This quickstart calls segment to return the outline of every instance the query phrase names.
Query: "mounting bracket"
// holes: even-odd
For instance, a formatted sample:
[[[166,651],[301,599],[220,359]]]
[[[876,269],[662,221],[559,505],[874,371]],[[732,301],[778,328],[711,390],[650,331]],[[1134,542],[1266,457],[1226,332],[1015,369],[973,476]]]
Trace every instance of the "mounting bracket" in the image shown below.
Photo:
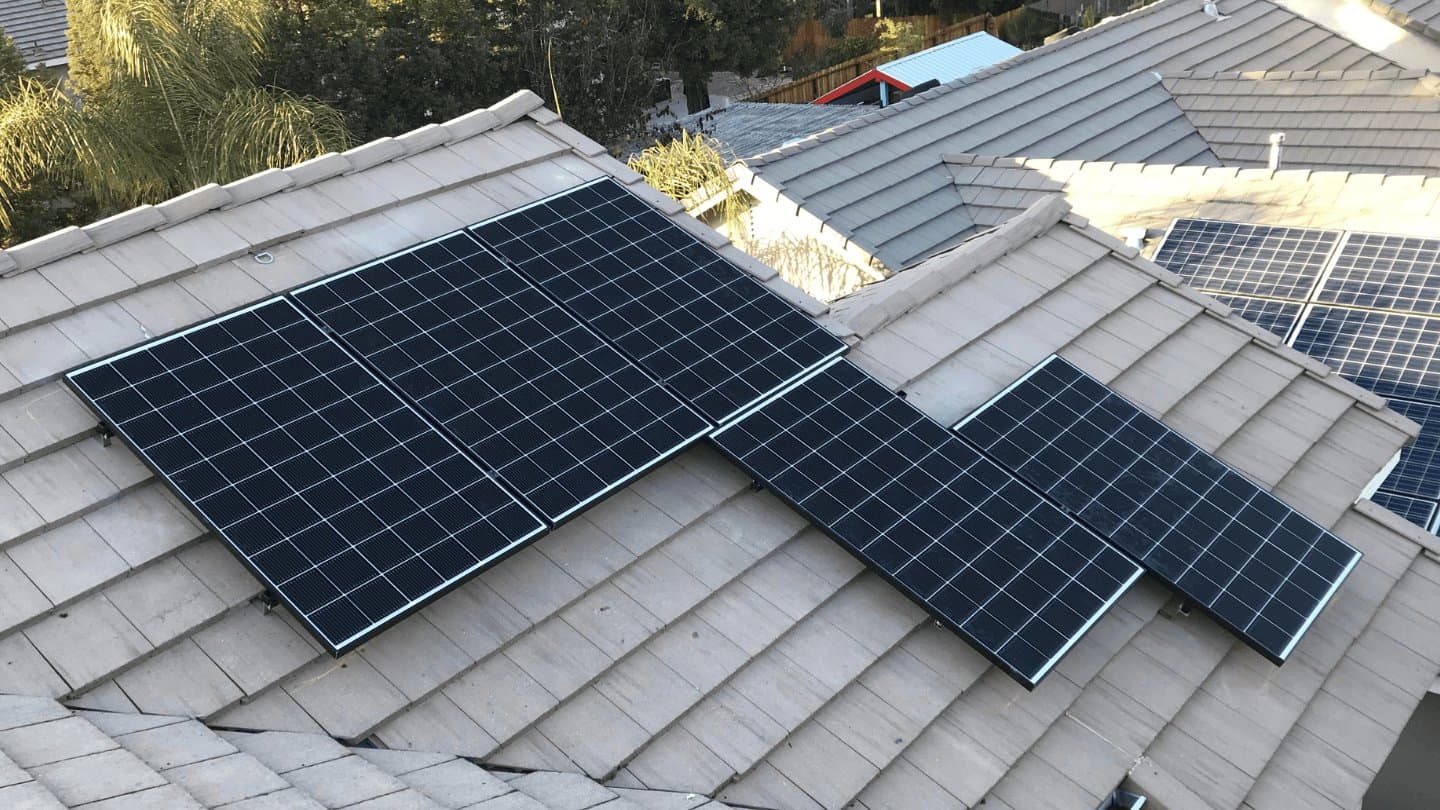
[[[111,441],[114,435],[114,431],[108,423],[102,421],[97,424],[96,432],[101,442],[103,447],[107,447],[111,446]]]
[[[262,605],[264,614],[269,615],[279,604],[278,596],[266,589],[259,597],[260,604]]]

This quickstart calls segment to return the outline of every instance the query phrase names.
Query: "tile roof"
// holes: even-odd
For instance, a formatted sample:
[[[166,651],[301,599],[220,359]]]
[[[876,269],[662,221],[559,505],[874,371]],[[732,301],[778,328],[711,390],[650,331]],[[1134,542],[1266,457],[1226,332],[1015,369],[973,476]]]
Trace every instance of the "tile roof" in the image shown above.
[[[1182,166],[961,155],[945,158],[975,232],[1001,224],[1047,197],[1060,195],[1104,231],[1117,236],[1132,228],[1145,228],[1152,237],[1160,235],[1176,217],[1196,217],[1289,226],[1333,228],[1412,235],[1433,235],[1440,212],[1440,177],[1351,173],[1342,171],[1279,170]]]
[[[260,784],[298,803],[455,805],[493,778],[515,789],[499,806],[689,807],[714,795],[720,802],[763,807],[1093,807],[1122,779],[1169,808],[1245,802],[1255,810],[1298,802],[1354,806],[1440,666],[1440,570],[1433,538],[1356,495],[1417,427],[1049,201],[917,268],[836,304],[831,313],[680,211],[526,94],[444,124],[222,186],[209,187],[0,253],[0,693],[61,700],[74,715],[36,700],[32,719],[62,723],[56,735],[0,732],[0,789],[61,804],[152,791],[163,807],[238,800]],[[852,357],[942,421],[978,404],[1031,364],[1057,350],[1334,530],[1367,554],[1284,668],[1277,669],[1204,617],[1168,607],[1168,593],[1144,580],[1088,634],[1038,690],[1027,692],[704,445],[689,451],[340,660],[324,655],[284,610],[266,611],[258,584],[121,444],[94,439],[94,419],[57,380],[62,369],[157,334],[610,173],[855,343]],[[49,765],[26,766],[28,750],[70,753]],[[389,752],[344,750],[326,739],[378,745]],[[0,699],[0,717],[18,726],[14,700]],[[429,789],[454,785],[456,801],[446,804]]]
[[[719,141],[724,157],[740,160],[779,148],[794,141],[813,135],[852,120],[868,112],[868,107],[744,102],[735,102],[725,107],[708,110],[681,118],[677,123],[687,131],[707,134]]]
[[[1378,11],[1385,14],[1408,29],[1420,33],[1433,39],[1440,40],[1440,3],[1435,0],[1369,0],[1369,4]]]
[[[0,806],[30,810],[77,807],[195,809],[212,807],[313,809],[330,808],[407,808],[414,810],[582,810],[603,805],[608,810],[725,810],[722,804],[691,794],[604,787],[576,773],[525,773],[489,771],[453,754],[343,746],[327,735],[305,733],[216,731],[189,717],[72,710],[48,698],[0,694]]]
[[[24,56],[28,66],[64,64],[67,60],[67,10],[65,0],[6,0],[0,7],[0,31],[11,38]]]
[[[990,66],[1021,53],[1021,49],[984,31],[980,31],[878,65],[876,69],[913,87],[931,80],[949,82]]]
[[[1312,169],[1336,169],[1395,174],[1440,174],[1440,77],[1421,71],[1388,69],[1368,71],[1280,71],[1245,73],[1182,73],[1165,76],[1163,84],[1224,166],[1267,166],[1269,133],[1282,130],[1286,135],[1281,164]]]
[[[736,171],[738,184],[764,201],[782,197],[801,207],[894,271],[954,244],[969,226],[940,159],[944,153],[968,153],[1158,163],[1218,165],[1218,159],[1163,85],[1158,74],[1191,71],[1312,70],[1370,70],[1397,66],[1330,30],[1268,0],[1221,0],[1221,10],[1232,18],[1220,23],[1203,14],[1194,0],[1164,0],[866,116],[848,126],[758,158]]]

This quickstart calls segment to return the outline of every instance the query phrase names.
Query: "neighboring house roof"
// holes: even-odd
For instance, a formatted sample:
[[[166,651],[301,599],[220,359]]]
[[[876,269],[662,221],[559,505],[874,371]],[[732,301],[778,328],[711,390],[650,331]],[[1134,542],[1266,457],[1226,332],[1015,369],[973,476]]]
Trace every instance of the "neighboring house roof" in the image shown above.
[[[0,31],[11,38],[24,56],[28,67],[63,64],[67,61],[67,10],[65,0],[7,0],[0,4]]]
[[[1143,228],[1156,238],[1178,217],[1194,217],[1297,227],[1310,227],[1431,236],[1440,217],[1440,177],[1349,173],[1341,171],[1280,170],[1114,163],[1103,161],[1059,161],[1046,158],[1004,158],[953,154],[945,159],[968,216],[975,224],[972,233],[1001,224],[1048,197],[1060,195],[1098,227],[1116,236],[1132,228]]]
[[[1440,0],[1369,0],[1370,5],[1380,12],[1385,14],[1408,29],[1421,33],[1433,39],[1440,40]]]
[[[986,32],[981,31],[877,65],[877,70],[912,87],[930,80],[949,82],[993,65],[1022,52],[1019,48]]]
[[[579,774],[492,772],[451,754],[347,747],[320,733],[216,731],[189,717],[70,710],[48,698],[0,695],[0,806],[30,810],[81,805],[182,810],[205,807],[338,808],[492,808],[496,810],[582,810],[603,805],[614,810],[643,807],[658,810],[711,810],[722,805],[693,795],[603,787]]]
[[[400,791],[381,771],[406,758],[343,751],[320,738],[208,736],[200,726],[126,714],[198,717],[213,729],[295,732],[473,759],[491,768],[541,773],[511,778],[508,802],[570,805],[533,792],[579,772],[617,795],[606,807],[688,807],[690,792],[745,806],[985,807],[1095,807],[1123,778],[1165,807],[1355,805],[1440,666],[1440,565],[1421,552],[1439,542],[1357,495],[1417,426],[1193,290],[1049,199],[948,254],[842,301],[829,313],[735,249],[523,93],[485,111],[63,231],[0,253],[0,557],[0,693],[52,698],[98,714],[54,718],[68,734],[0,733],[0,783],[76,805],[118,785],[149,784],[208,805],[263,778],[341,806],[356,781]],[[74,365],[610,173],[855,344],[851,357],[944,423],[955,419],[1055,350],[1359,547],[1366,555],[1283,668],[1276,668],[1208,619],[1169,609],[1167,591],[1148,577],[1108,613],[1034,692],[1028,692],[706,446],[692,449],[338,661],[324,654],[283,609],[265,610],[259,584],[120,443],[102,448],[93,417],[57,379]],[[187,783],[158,748],[123,730],[155,722],[216,753]],[[77,754],[54,767],[19,765],[35,746]],[[341,764],[301,774],[315,749]],[[479,770],[451,764],[470,783],[490,784]],[[597,796],[592,781],[572,779],[561,787]],[[622,793],[623,789],[680,791],[680,797]],[[395,778],[423,794],[416,770]]]
[[[1181,73],[1164,77],[1164,85],[1221,162],[1228,166],[1266,166],[1271,132],[1283,131],[1287,137],[1282,150],[1282,166],[1289,164],[1314,169],[1340,169],[1378,173],[1440,174],[1440,77],[1420,71],[1391,69],[1333,72]]]
[[[725,158],[741,160],[772,150],[855,119],[869,111],[860,107],[746,102],[737,102],[681,118],[677,123],[687,131],[708,134],[719,142]]]
[[[1160,163],[1216,165],[1220,162],[1163,85],[1158,72],[1282,70],[1368,70],[1398,67],[1343,37],[1268,0],[1221,0],[1221,10],[1232,17],[1222,22],[1206,16],[1194,0],[1164,0],[869,115],[835,131],[762,156],[737,171],[739,185],[763,200],[784,196],[893,271],[955,244],[969,227],[940,158],[943,154],[968,153]]]
[[[1021,53],[1021,49],[982,31],[959,38],[882,64],[816,99],[815,104],[828,104],[841,99],[870,84],[883,82],[903,92],[930,81],[945,83],[956,80]]]

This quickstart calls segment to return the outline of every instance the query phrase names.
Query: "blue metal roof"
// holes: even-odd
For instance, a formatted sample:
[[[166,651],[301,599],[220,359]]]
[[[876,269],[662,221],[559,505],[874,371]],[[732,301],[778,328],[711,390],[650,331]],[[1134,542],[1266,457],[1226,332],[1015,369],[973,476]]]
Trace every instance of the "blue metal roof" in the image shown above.
[[[912,87],[933,79],[943,84],[960,78],[1021,53],[1021,49],[985,32],[977,32],[879,65],[876,70]]]

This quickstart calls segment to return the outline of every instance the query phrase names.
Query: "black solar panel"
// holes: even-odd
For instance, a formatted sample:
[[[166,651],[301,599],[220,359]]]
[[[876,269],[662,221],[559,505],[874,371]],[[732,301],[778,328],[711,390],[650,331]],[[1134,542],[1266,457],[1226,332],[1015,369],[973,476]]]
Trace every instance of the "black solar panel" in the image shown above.
[[[956,427],[961,436],[1052,498],[1240,635],[1246,642],[1277,663],[1283,661],[1360,558],[1359,552],[1058,356],[1049,359]]]
[[[1316,295],[1317,302],[1434,314],[1440,311],[1440,239],[1350,233],[1339,251],[1332,270]]]
[[[1213,293],[1213,297],[1231,307],[1238,315],[1283,339],[1287,338],[1300,316],[1303,306],[1299,303]]]
[[[1133,562],[850,363],[842,359],[712,436],[716,446],[860,558],[1027,686],[1033,687],[1140,574]]]
[[[1432,499],[1440,499],[1440,405],[1393,399],[1388,404],[1393,410],[1421,424],[1421,431],[1412,443],[1401,450],[1399,462],[1382,485],[1384,489],[1403,494]]]
[[[333,653],[343,652],[541,533],[544,524],[282,297],[276,298],[68,373],[66,380],[195,510]]]
[[[1307,298],[1341,235],[1340,231],[1279,227],[1197,219],[1176,219],[1157,251],[1155,261],[1183,278],[1194,287],[1202,290],[1301,301]]]
[[[1381,491],[1374,494],[1371,499],[1377,504],[1391,511],[1414,524],[1429,531],[1435,531],[1435,520],[1438,504],[1434,501],[1415,498],[1409,496]]]
[[[1302,322],[1293,342],[1294,348],[1326,363],[1347,378],[1382,397],[1432,401],[1440,397],[1440,360],[1434,348],[1440,344],[1440,320],[1423,316],[1315,305]]]
[[[565,518],[701,437],[711,427],[706,421],[479,244],[467,233],[458,233],[298,290],[293,296],[388,380],[554,522]]]
[[[844,343],[608,177],[474,227],[481,241],[516,266],[625,353],[717,424],[843,351]]]

